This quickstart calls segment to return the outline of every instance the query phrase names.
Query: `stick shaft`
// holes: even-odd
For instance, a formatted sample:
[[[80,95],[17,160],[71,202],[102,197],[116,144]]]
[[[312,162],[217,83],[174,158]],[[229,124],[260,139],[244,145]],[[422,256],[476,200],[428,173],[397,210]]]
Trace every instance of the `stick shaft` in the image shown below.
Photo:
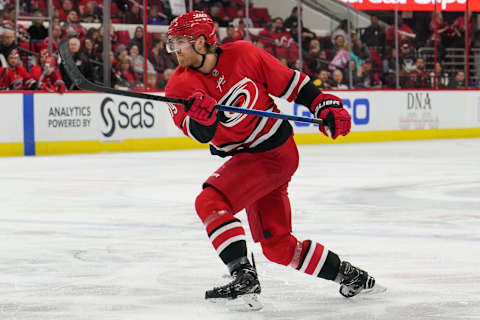
[[[59,51],[65,71],[78,88],[85,90],[111,94],[131,97],[140,99],[144,99],[164,102],[169,103],[180,104],[186,106],[190,106],[192,102],[188,100],[168,97],[145,93],[121,90],[98,85],[87,80],[75,65],[68,44],[68,40],[67,39],[60,41]],[[259,116],[301,122],[323,124],[321,119],[306,117],[271,112],[253,109],[242,108],[224,105],[219,105],[215,106],[218,110]]]

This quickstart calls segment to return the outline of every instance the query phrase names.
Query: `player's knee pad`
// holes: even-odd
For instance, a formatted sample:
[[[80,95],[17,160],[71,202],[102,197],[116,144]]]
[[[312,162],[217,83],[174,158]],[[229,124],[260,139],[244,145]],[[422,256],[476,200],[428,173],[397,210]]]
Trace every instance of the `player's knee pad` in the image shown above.
[[[231,209],[228,202],[222,194],[215,189],[211,187],[205,187],[202,191],[197,197],[195,203],[196,212],[202,221],[205,225],[209,224],[209,221],[215,220],[217,216],[225,213],[226,212],[231,213]]]
[[[283,235],[277,235],[271,238],[266,239],[261,241],[262,251],[266,258],[273,262],[283,265],[289,265],[293,257],[297,243],[297,239],[293,235],[289,234]]]

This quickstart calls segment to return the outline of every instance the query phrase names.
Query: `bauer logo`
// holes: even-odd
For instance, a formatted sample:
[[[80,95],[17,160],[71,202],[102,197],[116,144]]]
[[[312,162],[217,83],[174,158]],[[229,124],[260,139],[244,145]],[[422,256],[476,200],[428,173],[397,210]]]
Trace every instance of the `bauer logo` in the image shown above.
[[[355,125],[359,125],[363,126],[368,124],[370,120],[370,101],[366,98],[358,98],[356,99],[342,99],[344,107],[348,110],[352,117],[352,123]],[[307,108],[302,105],[295,103],[294,106],[294,115],[298,116],[309,117],[313,117],[312,113]],[[317,126],[316,124],[312,124],[303,122],[294,122],[295,127],[307,127],[312,125]]]
[[[139,130],[152,128],[155,125],[154,108],[153,104],[149,101],[139,102],[141,101],[116,101],[109,97],[105,97],[102,102],[100,109],[103,126],[102,135],[108,138],[112,137],[121,130]]]

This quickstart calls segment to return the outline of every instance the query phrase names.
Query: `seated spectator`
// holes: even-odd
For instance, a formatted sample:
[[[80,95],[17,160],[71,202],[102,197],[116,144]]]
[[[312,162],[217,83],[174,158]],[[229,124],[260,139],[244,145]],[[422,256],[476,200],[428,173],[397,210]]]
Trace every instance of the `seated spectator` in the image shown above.
[[[52,57],[47,57],[43,65],[43,72],[38,78],[37,76],[33,77],[37,84],[37,89],[49,92],[53,92],[64,93],[66,90],[65,84],[63,80],[59,71],[56,66],[56,60]]]
[[[368,47],[363,43],[361,39],[358,35],[354,35],[353,37],[352,35],[352,40],[353,44],[352,51],[355,55],[363,61],[370,60],[372,58]]]
[[[144,32],[143,27],[139,26],[137,26],[135,30],[134,36],[130,42],[128,46],[129,50],[133,45],[137,46],[137,48],[139,52],[140,56],[144,54],[143,46],[144,48]]]
[[[153,65],[155,72],[159,73],[163,73],[166,67],[166,63],[162,56],[160,54],[162,44],[163,44],[161,40],[157,38],[154,38],[152,42],[152,46],[151,50],[147,56],[150,63]]]
[[[375,15],[371,15],[370,18],[371,23],[364,31],[361,37],[362,42],[367,46],[371,48],[379,48],[385,46],[385,32],[384,27],[380,26],[378,17]]]
[[[329,73],[327,69],[323,69],[318,73],[318,77],[314,79],[313,84],[316,86],[321,90],[326,89],[326,90],[331,89],[331,86],[329,78]]]
[[[126,58],[127,59],[121,59],[119,62],[119,71],[118,76],[119,78],[117,82],[116,88],[134,89],[136,87],[140,84],[139,80],[135,73],[133,70],[132,65],[130,59]]]
[[[274,32],[274,26],[273,22],[269,21],[270,22],[267,22],[263,30],[261,30],[258,34],[257,41],[262,42],[265,50],[270,53],[270,54],[275,55],[275,40],[273,36]],[[228,30],[227,28],[227,32],[228,34]]]
[[[148,24],[155,25],[164,25],[168,24],[167,16],[159,12],[158,7],[157,5],[151,5],[149,10],[148,11],[148,16],[147,18]]]
[[[309,49],[307,54],[305,54],[305,65],[308,69],[310,71],[310,75],[317,74],[319,70],[319,63],[321,50],[320,46],[320,42],[318,40],[312,39],[309,45]]]
[[[348,48],[348,44],[344,42],[343,36],[341,35],[337,35],[335,41],[335,49],[334,54],[335,54],[329,65],[329,70],[334,70],[338,68],[342,68],[342,69],[346,67],[348,63],[350,54],[349,53]]]
[[[344,82],[343,78],[343,73],[339,69],[335,69],[332,74],[333,80],[332,89],[348,89],[348,87]]]
[[[67,20],[67,16],[70,11],[75,10],[76,10],[76,8],[73,0],[62,0],[61,3],[61,8],[59,9],[58,16],[61,22],[65,22]]]
[[[132,45],[130,48],[129,53],[132,67],[135,74],[138,79],[143,79],[144,71],[145,60],[143,56],[141,55],[140,55],[138,47],[136,45]],[[150,61],[147,60],[147,70],[150,69],[154,70],[154,68]]]
[[[466,88],[465,81],[465,72],[461,70],[460,70],[458,71],[457,71],[455,76],[449,83],[448,88],[451,89],[464,89]]]
[[[275,46],[276,57],[280,59],[285,58],[288,64],[298,59],[298,48],[295,42],[290,33],[286,31],[283,27],[283,20],[280,18],[276,18],[274,21],[275,31],[272,36],[275,42]]]
[[[65,22],[62,27],[65,31],[66,34],[68,38],[75,37],[81,39],[85,38],[86,32],[86,31],[84,27],[79,23],[79,19],[78,12],[75,10],[70,10],[67,15],[67,17]]]
[[[139,5],[135,2],[134,1],[132,6],[131,7],[129,11],[128,9],[125,15],[125,23],[130,24],[138,24],[142,22],[143,18],[143,11],[141,10],[140,9]]]
[[[61,26],[58,24],[54,24],[52,28],[52,41],[53,39],[52,46],[52,51],[55,52],[57,51],[59,47],[59,43],[62,39],[62,34],[63,32]],[[45,38],[41,45],[39,45],[40,50],[41,49],[48,49],[49,45],[50,38],[48,36],[47,38]]]
[[[415,68],[415,63],[416,59],[415,58],[415,54],[413,48],[409,45],[405,43],[400,48],[399,58],[400,62],[400,67],[407,72],[412,72]]]
[[[364,88],[368,89],[375,88],[381,88],[382,84],[379,74],[373,70],[372,64],[372,60],[368,59],[363,62],[357,70],[355,78],[354,85],[357,88]]]
[[[17,46],[15,43],[15,34],[13,30],[8,29],[4,29],[4,30],[0,45],[0,54],[3,55],[5,62],[8,57],[11,51],[17,48]],[[5,68],[8,65],[4,65]]]
[[[450,78],[447,72],[443,71],[443,68],[440,62],[437,62],[435,65],[434,72],[433,70],[430,74],[430,84],[431,82],[433,88],[437,89],[443,89],[448,88],[449,84]]]
[[[32,20],[32,24],[31,25],[27,30],[29,34],[32,41],[41,41],[48,37],[48,30],[44,25],[44,20],[38,19],[34,19],[36,20]],[[37,10],[33,13],[33,17],[38,18],[44,17],[43,16],[43,14],[41,10]]]
[[[95,44],[95,45],[97,52],[103,52],[103,38],[105,34],[104,29],[102,24],[98,29],[98,33],[96,37]],[[118,35],[115,29],[115,28],[114,24],[110,21],[110,40],[111,46],[112,48],[116,48],[118,44]]]
[[[101,23],[103,18],[103,14],[102,10],[97,4],[94,0],[89,0],[84,3],[83,9],[81,12],[80,19],[82,22],[93,23]]]
[[[169,80],[173,74],[175,70],[173,69],[168,68],[164,70],[163,76],[159,81],[157,85],[157,88],[161,90],[164,90]]]
[[[424,59],[420,57],[416,59],[414,69],[410,72],[408,76],[409,76],[408,87],[411,88],[431,88],[430,80],[430,76],[428,74],[425,70],[425,63]]]
[[[231,24],[227,27],[226,32],[226,37],[223,38],[222,41],[223,44],[236,41],[239,40],[241,40],[241,35],[237,34],[237,33],[233,24]]]
[[[8,69],[6,74],[5,83],[5,87],[9,90],[33,90],[35,87],[35,80],[32,79],[30,75],[26,70],[21,64],[20,57],[19,53],[17,49],[10,50],[8,57]]]
[[[331,40],[334,46],[336,42],[336,40],[338,35],[342,36],[344,40],[347,44],[351,44],[351,39],[349,34],[348,33],[348,20],[344,18],[339,24],[332,32],[330,36],[331,36]]]
[[[228,16],[221,16],[221,7],[215,5],[209,8],[209,14],[213,21],[218,23],[220,27],[226,27],[230,24],[229,23],[230,20]]]
[[[314,39],[317,36],[312,31],[306,28],[302,25],[301,28],[302,48],[308,48],[310,41]],[[290,29],[290,34],[296,43],[298,44],[298,35],[299,31],[298,28],[298,24],[297,22],[293,22]]]
[[[6,67],[0,66],[0,90],[7,90],[7,76],[6,78],[8,68]]]
[[[234,20],[233,18],[232,24],[237,28],[239,28],[240,22],[243,22],[243,24],[245,27],[246,28],[253,28],[254,26],[253,22],[250,18],[246,18],[245,16],[245,12],[243,8],[242,8],[237,11],[237,16]]]

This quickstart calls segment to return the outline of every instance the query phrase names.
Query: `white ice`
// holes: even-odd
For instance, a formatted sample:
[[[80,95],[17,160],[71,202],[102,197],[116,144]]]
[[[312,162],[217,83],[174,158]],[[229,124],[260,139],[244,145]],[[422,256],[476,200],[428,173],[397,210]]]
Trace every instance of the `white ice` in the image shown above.
[[[480,319],[480,139],[461,139],[406,142],[300,146],[301,164],[289,187],[294,211],[294,232],[299,238],[316,240],[372,274],[388,289],[387,293],[346,299],[339,295],[337,285],[269,262],[264,258],[258,245],[248,240],[249,248],[255,255],[263,290],[262,297],[265,307],[261,312],[238,313],[204,301],[204,290],[222,283],[226,270],[214,251],[194,210],[193,202],[202,182],[223,160],[209,155],[207,150],[42,157],[0,158],[0,319],[92,319],[96,320],[121,319],[135,320],[152,319],[239,319],[243,320],[298,319],[432,319],[451,320]],[[238,217],[246,221],[243,211]]]

